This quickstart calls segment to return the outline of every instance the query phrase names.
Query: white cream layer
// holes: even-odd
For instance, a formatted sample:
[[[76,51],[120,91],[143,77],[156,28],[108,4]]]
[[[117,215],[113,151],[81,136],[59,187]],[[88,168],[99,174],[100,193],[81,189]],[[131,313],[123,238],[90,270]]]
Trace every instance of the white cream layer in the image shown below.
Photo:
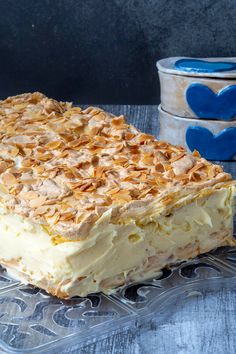
[[[34,224],[19,216],[7,214],[4,209],[0,210],[0,258],[2,262],[13,262],[18,261],[17,270],[31,276],[32,283],[36,285],[46,279],[50,280],[52,286],[57,288],[59,283],[60,290],[71,296],[78,295],[83,296],[93,292],[101,291],[110,292],[112,287],[120,284],[127,280],[138,280],[156,275],[161,268],[167,264],[179,260],[179,249],[198,243],[200,252],[205,252],[227,243],[226,238],[230,239],[233,227],[234,198],[235,188],[230,187],[219,190],[209,197],[201,198],[188,205],[172,211],[172,215],[166,216],[158,214],[152,215],[141,224],[130,219],[126,224],[113,224],[109,223],[111,211],[106,212],[97,222],[92,229],[89,237],[85,240],[73,242],[67,242],[56,245],[52,245],[51,238],[41,226]],[[221,240],[214,234],[222,232]],[[14,266],[8,270],[14,275]],[[190,253],[186,251],[186,259],[191,255],[191,248]],[[152,266],[151,259],[155,260]]]

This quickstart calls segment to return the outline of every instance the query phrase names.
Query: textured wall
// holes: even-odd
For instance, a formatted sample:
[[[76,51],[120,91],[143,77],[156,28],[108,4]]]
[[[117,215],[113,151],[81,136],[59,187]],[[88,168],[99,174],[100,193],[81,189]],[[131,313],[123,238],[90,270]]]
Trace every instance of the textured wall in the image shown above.
[[[163,57],[180,55],[199,56],[236,56],[236,0],[230,0],[83,0],[0,0],[0,98],[25,91],[39,90],[57,98],[90,103],[155,103],[159,101],[158,81],[155,66],[156,60]]]

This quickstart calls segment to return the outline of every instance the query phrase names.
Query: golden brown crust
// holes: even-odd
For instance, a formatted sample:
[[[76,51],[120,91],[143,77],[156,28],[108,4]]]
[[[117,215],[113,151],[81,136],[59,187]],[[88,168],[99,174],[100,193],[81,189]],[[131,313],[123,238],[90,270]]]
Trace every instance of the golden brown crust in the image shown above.
[[[165,197],[171,201],[170,191],[199,190],[204,187],[231,180],[231,176],[223,171],[220,166],[212,164],[201,157],[197,151],[190,155],[182,147],[174,146],[166,142],[156,140],[153,136],[140,132],[131,125],[127,124],[123,116],[115,117],[99,108],[90,107],[84,110],[69,103],[58,102],[36,92],[10,97],[0,103],[0,192],[1,200],[10,211],[24,216],[44,225],[53,235],[59,234],[68,239],[86,237],[91,225],[95,221],[108,209],[112,207],[117,214],[117,209],[148,204],[155,197],[165,204]]]

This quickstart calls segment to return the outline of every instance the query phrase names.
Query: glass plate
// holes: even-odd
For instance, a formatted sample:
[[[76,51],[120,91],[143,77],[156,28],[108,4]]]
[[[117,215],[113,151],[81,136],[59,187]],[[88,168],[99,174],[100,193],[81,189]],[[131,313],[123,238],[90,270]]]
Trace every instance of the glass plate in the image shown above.
[[[0,269],[0,343],[1,349],[8,353],[45,353],[57,351],[67,346],[88,344],[94,340],[101,339],[115,332],[124,330],[124,328],[137,326],[147,319],[157,314],[160,321],[170,312],[172,307],[176,306],[176,301],[183,301],[190,296],[197,295],[206,290],[216,290],[222,287],[231,287],[236,285],[236,248],[221,248],[214,252],[203,255],[193,260],[182,263],[170,269],[164,269],[160,277],[132,285],[119,290],[116,294],[109,296],[102,294],[94,294],[84,298],[76,297],[70,300],[61,300],[48,295],[44,291],[30,286],[26,286],[10,278],[4,269]]]

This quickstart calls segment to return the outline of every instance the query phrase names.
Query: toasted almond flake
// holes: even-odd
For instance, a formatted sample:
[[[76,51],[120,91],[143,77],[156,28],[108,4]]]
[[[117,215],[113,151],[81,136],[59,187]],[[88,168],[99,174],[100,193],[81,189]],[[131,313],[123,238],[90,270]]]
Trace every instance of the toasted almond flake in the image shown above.
[[[148,188],[144,190],[139,194],[138,199],[142,199],[144,197],[148,194],[149,194],[152,189],[153,188]]]
[[[180,159],[172,163],[173,169],[174,172],[176,176],[185,173],[191,169],[194,165],[196,161],[196,160],[193,156],[188,154],[189,155],[186,155]]]
[[[48,206],[41,206],[37,208],[36,209],[34,212],[36,216],[38,215],[42,215],[46,214],[48,210]]]
[[[95,178],[101,178],[103,174],[106,169],[106,167],[104,166],[98,166],[94,168],[94,172],[93,174]]]
[[[195,157],[200,158],[201,157],[200,153],[196,150],[194,150],[192,155]]]
[[[52,141],[50,142],[45,145],[45,149],[50,150],[58,149],[62,144],[62,142],[60,141]]]
[[[90,141],[88,137],[87,136],[83,136],[79,138],[69,142],[68,145],[70,148],[74,148],[80,146],[89,142]]]
[[[70,171],[68,171],[64,173],[64,176],[68,179],[73,179],[75,177],[73,173]]]
[[[28,157],[32,154],[32,149],[28,148],[23,148],[24,155]]]
[[[135,134],[129,132],[125,134],[125,140],[130,140],[134,138],[135,136]]]
[[[102,150],[102,148],[96,147],[89,147],[89,150],[91,154],[95,155],[99,154]]]
[[[29,204],[31,208],[37,208],[41,206],[45,203],[46,199],[46,197],[42,196],[39,197],[31,200],[30,200]]]
[[[119,164],[123,164],[127,162],[128,160],[128,158],[127,157],[123,157],[123,156],[119,158],[115,158],[114,156],[114,163]]]
[[[42,161],[47,161],[53,158],[54,155],[51,153],[45,153],[43,154],[36,154],[34,155],[35,159]]]
[[[112,119],[111,124],[115,126],[115,127],[119,127],[123,125],[125,122],[124,116],[118,116],[120,117],[116,117]]]
[[[189,179],[190,175],[188,174],[183,174],[185,173],[178,175],[174,177],[176,180],[180,180]]]
[[[91,192],[96,191],[96,185],[91,185],[90,187],[86,188],[86,192]]]
[[[153,163],[153,157],[151,156],[143,156],[141,160],[143,164],[144,163],[146,165],[152,165]]]
[[[157,151],[156,150],[155,155],[161,162],[166,161],[167,161],[167,159],[162,151]]]
[[[200,169],[206,165],[202,162],[200,162],[198,163],[189,170],[188,173],[190,174]]]
[[[21,193],[21,197],[24,199],[28,200],[32,200],[39,197],[38,193],[37,193],[33,191],[29,191],[27,192]]]
[[[17,110],[21,110],[27,107],[27,102],[23,102],[25,103],[22,103],[14,105],[14,109]]]
[[[56,101],[57,100],[47,98],[45,97],[41,102],[41,103],[44,107],[44,111],[47,113],[50,113],[54,111],[56,112],[63,113],[64,111],[64,103],[63,105]]]
[[[174,179],[175,177],[174,171],[171,169],[169,170],[165,173],[165,175],[166,177]]]
[[[200,181],[201,179],[201,177],[197,171],[190,173],[189,176],[188,175],[190,181]]]
[[[140,159],[140,155],[136,154],[135,154],[131,156],[131,161],[136,162],[134,163],[138,163]]]
[[[131,171],[130,173],[129,171],[129,176],[127,177],[136,178],[137,178],[141,176],[141,171]]]
[[[9,166],[5,161],[1,161],[0,164],[0,174],[7,170],[8,166]]]
[[[41,165],[39,166],[34,167],[34,171],[38,174],[40,175],[41,174],[45,172],[45,170],[44,166]]]
[[[67,142],[70,142],[74,140],[74,135],[69,133],[61,132],[59,134],[63,139],[64,140]]]
[[[73,219],[75,215],[75,212],[67,212],[60,214],[60,220],[63,221],[67,221]]]
[[[100,108],[100,112],[96,115],[94,117],[95,120],[100,122],[104,122],[107,118],[107,113],[105,112],[101,109]]]
[[[214,170],[215,169],[209,168],[208,167],[207,172],[209,178],[214,178],[216,174],[216,171]]]
[[[102,144],[106,144],[107,143],[107,139],[105,137],[101,136],[97,135],[99,136],[95,136],[95,140],[100,143]]]
[[[9,173],[5,173],[2,175],[2,179],[3,183],[7,186],[11,186],[14,185],[18,183],[17,180],[13,174]]]
[[[89,130],[89,135],[92,136],[96,136],[99,132],[101,129],[101,127],[98,127],[94,126],[96,127],[91,127]]]
[[[45,206],[48,208],[47,215],[49,217],[51,217],[55,214],[56,210],[55,206]]]
[[[50,225],[54,225],[58,223],[56,222],[58,222],[60,218],[60,214],[57,212],[55,212],[53,216],[50,217],[49,218],[47,214],[47,220]]]
[[[113,201],[120,203],[129,202],[133,199],[132,198],[129,194],[124,194],[118,195],[120,194],[116,194],[112,196]]]
[[[19,152],[19,149],[16,147],[12,146],[10,151],[10,155],[13,157],[17,156]]]
[[[152,140],[154,140],[154,136],[147,134],[141,133],[137,138],[137,139],[139,143],[146,142]]]
[[[33,159],[27,158],[28,159],[23,159],[21,163],[22,166],[25,167],[31,167],[36,163]]]
[[[155,166],[155,170],[158,172],[164,172],[165,171],[164,167],[162,163],[157,163]]]
[[[117,188],[114,188],[110,190],[107,191],[107,194],[112,195],[118,193],[120,191],[120,187],[115,187]]]
[[[88,107],[82,111],[83,113],[88,114],[91,116],[98,114],[100,111],[101,113],[101,109],[97,107],[91,107],[93,106],[89,107]]]
[[[71,189],[75,190],[83,185],[85,182],[81,180],[82,181],[70,181],[68,184]],[[74,192],[75,194],[75,191]]]
[[[79,191],[75,191],[73,194],[73,196],[74,196],[76,200],[82,200],[82,198],[83,192]]]
[[[5,194],[8,194],[9,192],[7,188],[2,184],[0,182],[0,191]]]
[[[186,155],[186,152],[181,152],[183,153],[177,154],[169,160],[170,163],[174,162],[180,159],[185,155]]]
[[[80,191],[86,191],[86,189],[87,189],[93,184],[90,182],[86,182],[88,183],[85,183],[81,186],[79,187]]]
[[[68,151],[64,151],[57,156],[59,158],[66,158],[69,154],[69,152]]]
[[[141,173],[140,178],[139,176],[140,181],[146,181],[147,179],[147,174],[145,173]]]

